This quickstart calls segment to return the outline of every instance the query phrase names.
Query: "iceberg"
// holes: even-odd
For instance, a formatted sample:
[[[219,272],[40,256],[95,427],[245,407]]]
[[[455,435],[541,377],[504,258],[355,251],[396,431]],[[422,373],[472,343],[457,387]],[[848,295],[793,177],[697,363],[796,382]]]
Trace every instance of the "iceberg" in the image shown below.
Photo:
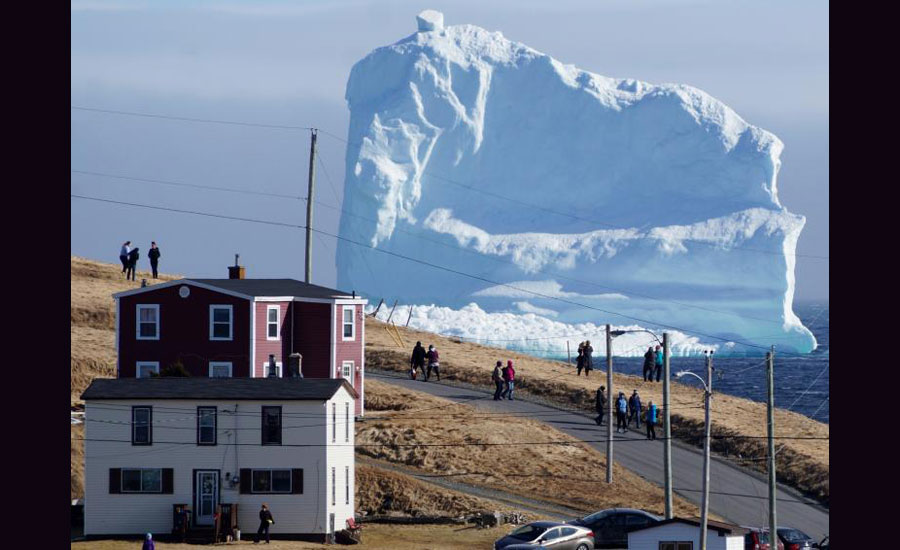
[[[352,67],[345,94],[350,111],[343,211],[336,257],[338,286],[389,300],[472,313],[472,304],[496,323],[513,323],[513,316],[537,316],[567,326],[616,324],[679,332],[687,343],[690,336],[743,353],[776,345],[779,350],[806,353],[816,348],[816,339],[793,312],[795,249],[806,218],[788,211],[778,200],[777,178],[783,144],[775,135],[749,124],[722,102],[691,86],[606,77],[568,65],[500,34],[471,25],[445,25],[443,14],[428,9],[417,16],[416,32],[393,44],[375,49]],[[440,309],[447,320],[438,328],[451,332],[472,315],[452,316]],[[457,274],[404,260],[401,255],[454,270]],[[683,350],[700,352],[693,339]]]

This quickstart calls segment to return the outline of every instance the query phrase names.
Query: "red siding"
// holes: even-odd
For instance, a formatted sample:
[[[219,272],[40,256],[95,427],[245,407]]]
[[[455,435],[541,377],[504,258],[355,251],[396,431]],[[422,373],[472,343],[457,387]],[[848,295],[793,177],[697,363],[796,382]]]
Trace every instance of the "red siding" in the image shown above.
[[[119,377],[135,377],[136,361],[158,361],[162,369],[179,359],[193,376],[209,376],[209,361],[230,361],[232,365],[232,376],[245,377],[249,375],[250,336],[249,301],[191,285],[188,298],[181,298],[178,293],[181,284],[119,298]],[[233,306],[233,328],[231,341],[210,341],[209,336],[209,308],[210,304],[229,304]],[[136,340],[136,304],[159,304],[160,340]]]
[[[336,358],[333,368],[333,378],[342,377],[340,369],[344,361],[354,361],[354,370],[352,384],[361,395],[362,379],[364,374],[363,361],[363,340],[362,336],[363,324],[363,310],[361,305],[346,306],[336,305],[335,330],[334,335],[337,343],[336,350]],[[352,341],[343,341],[343,307],[353,307],[355,311],[355,335]],[[356,410],[357,415],[362,414],[362,399],[357,399]]]
[[[255,302],[255,346],[254,377],[261,377],[265,375],[263,364],[267,362],[269,354],[274,354],[277,361],[282,363],[282,370],[287,367],[287,359],[290,353],[290,302]],[[279,306],[279,341],[267,340],[267,315],[269,306]]]
[[[282,362],[282,367],[286,368],[291,350],[291,335],[293,331],[293,350],[302,355],[302,369],[304,377],[319,378],[329,378],[332,344],[330,327],[332,305],[328,303],[290,302],[279,303],[281,314],[281,338],[279,342],[266,340],[266,318],[267,306],[277,304],[272,302],[256,302],[256,345],[255,376],[264,375],[263,365],[268,359],[268,354],[276,354],[276,360]],[[295,321],[296,327],[291,326]]]

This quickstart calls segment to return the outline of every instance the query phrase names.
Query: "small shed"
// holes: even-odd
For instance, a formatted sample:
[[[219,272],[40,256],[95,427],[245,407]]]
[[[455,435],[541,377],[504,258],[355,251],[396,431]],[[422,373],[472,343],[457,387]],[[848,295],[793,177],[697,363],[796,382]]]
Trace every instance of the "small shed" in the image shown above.
[[[644,527],[639,527],[628,530],[628,550],[698,550],[700,546],[700,539],[701,523],[698,519],[672,518]],[[708,537],[707,542],[708,550],[744,550],[744,536],[748,531],[740,526],[709,520],[708,525]]]

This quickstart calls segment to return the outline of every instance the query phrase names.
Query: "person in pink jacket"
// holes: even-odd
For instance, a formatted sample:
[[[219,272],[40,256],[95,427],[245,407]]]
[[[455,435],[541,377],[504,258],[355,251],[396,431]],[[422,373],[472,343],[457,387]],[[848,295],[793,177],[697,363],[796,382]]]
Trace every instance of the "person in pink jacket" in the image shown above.
[[[506,397],[510,400],[513,400],[513,396],[515,373],[512,360],[507,360],[507,366],[503,370],[503,377],[506,387],[501,397]]]

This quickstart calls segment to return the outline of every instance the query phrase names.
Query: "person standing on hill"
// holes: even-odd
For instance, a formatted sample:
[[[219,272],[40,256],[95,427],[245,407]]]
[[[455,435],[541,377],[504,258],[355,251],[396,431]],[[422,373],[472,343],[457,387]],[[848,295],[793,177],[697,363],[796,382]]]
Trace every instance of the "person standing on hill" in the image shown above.
[[[655,428],[657,422],[658,410],[656,406],[651,399],[648,404],[647,415],[647,439],[656,439]]]
[[[504,375],[502,365],[502,361],[498,360],[493,370],[492,375],[492,381],[494,382],[495,386],[494,400],[501,400],[501,396],[504,392]]]
[[[130,251],[130,241],[127,241],[121,246],[119,258],[122,264],[122,273],[126,273],[128,265],[128,255]]]
[[[644,355],[643,372],[643,377],[644,381],[652,381],[653,373],[655,365],[656,359],[656,354],[652,346],[650,346],[647,351]]]
[[[581,372],[584,367],[584,357],[583,352],[584,348],[584,344],[582,341],[578,346],[576,362],[577,376],[580,376]]]
[[[513,396],[515,373],[512,360],[508,360],[507,365],[503,371],[503,375],[505,383],[505,389],[501,397],[505,396],[509,400],[514,400]]]
[[[585,342],[583,353],[583,364],[586,378],[589,374],[589,373],[593,368],[592,360],[592,356],[593,348],[592,348],[589,340]]]
[[[603,416],[607,406],[607,398],[605,392],[605,386],[601,385],[596,394],[595,408],[599,415],[595,419],[595,424],[602,426],[603,424]]]
[[[136,265],[139,258],[139,248],[135,247],[134,249],[130,250],[127,261],[126,280],[131,279],[129,280],[135,281],[135,277]]]
[[[628,423],[630,424],[633,418],[636,422],[636,428],[640,430],[641,424],[641,420],[642,404],[637,390],[635,389],[632,395],[629,399],[629,414]]]
[[[263,503],[259,513],[260,523],[254,543],[259,543],[262,534],[265,533],[266,539],[266,544],[270,543],[269,536],[269,532],[270,526],[274,524],[274,520],[271,513],[268,508],[267,504]]]
[[[616,413],[617,421],[616,432],[627,433],[627,429],[626,416],[628,408],[628,403],[623,392],[619,392],[617,401],[616,402]]]
[[[433,345],[429,345],[429,349],[426,355],[427,357],[427,365],[426,381],[427,381],[433,369],[438,381],[440,381],[439,362],[439,354],[437,350]]]
[[[150,250],[148,252],[148,259],[149,257],[152,272],[152,276],[154,279],[158,278],[158,261],[161,254],[159,249],[155,241],[152,241]]]
[[[661,374],[663,369],[664,357],[664,352],[661,348],[661,346],[657,344],[656,346],[655,361],[655,372],[656,382],[660,382]],[[652,382],[652,375],[651,380]]]
[[[424,381],[426,374],[425,366],[426,352],[420,341],[417,341],[412,353],[410,360],[411,374],[412,379],[416,379],[416,373],[418,369],[422,369],[423,379]]]

